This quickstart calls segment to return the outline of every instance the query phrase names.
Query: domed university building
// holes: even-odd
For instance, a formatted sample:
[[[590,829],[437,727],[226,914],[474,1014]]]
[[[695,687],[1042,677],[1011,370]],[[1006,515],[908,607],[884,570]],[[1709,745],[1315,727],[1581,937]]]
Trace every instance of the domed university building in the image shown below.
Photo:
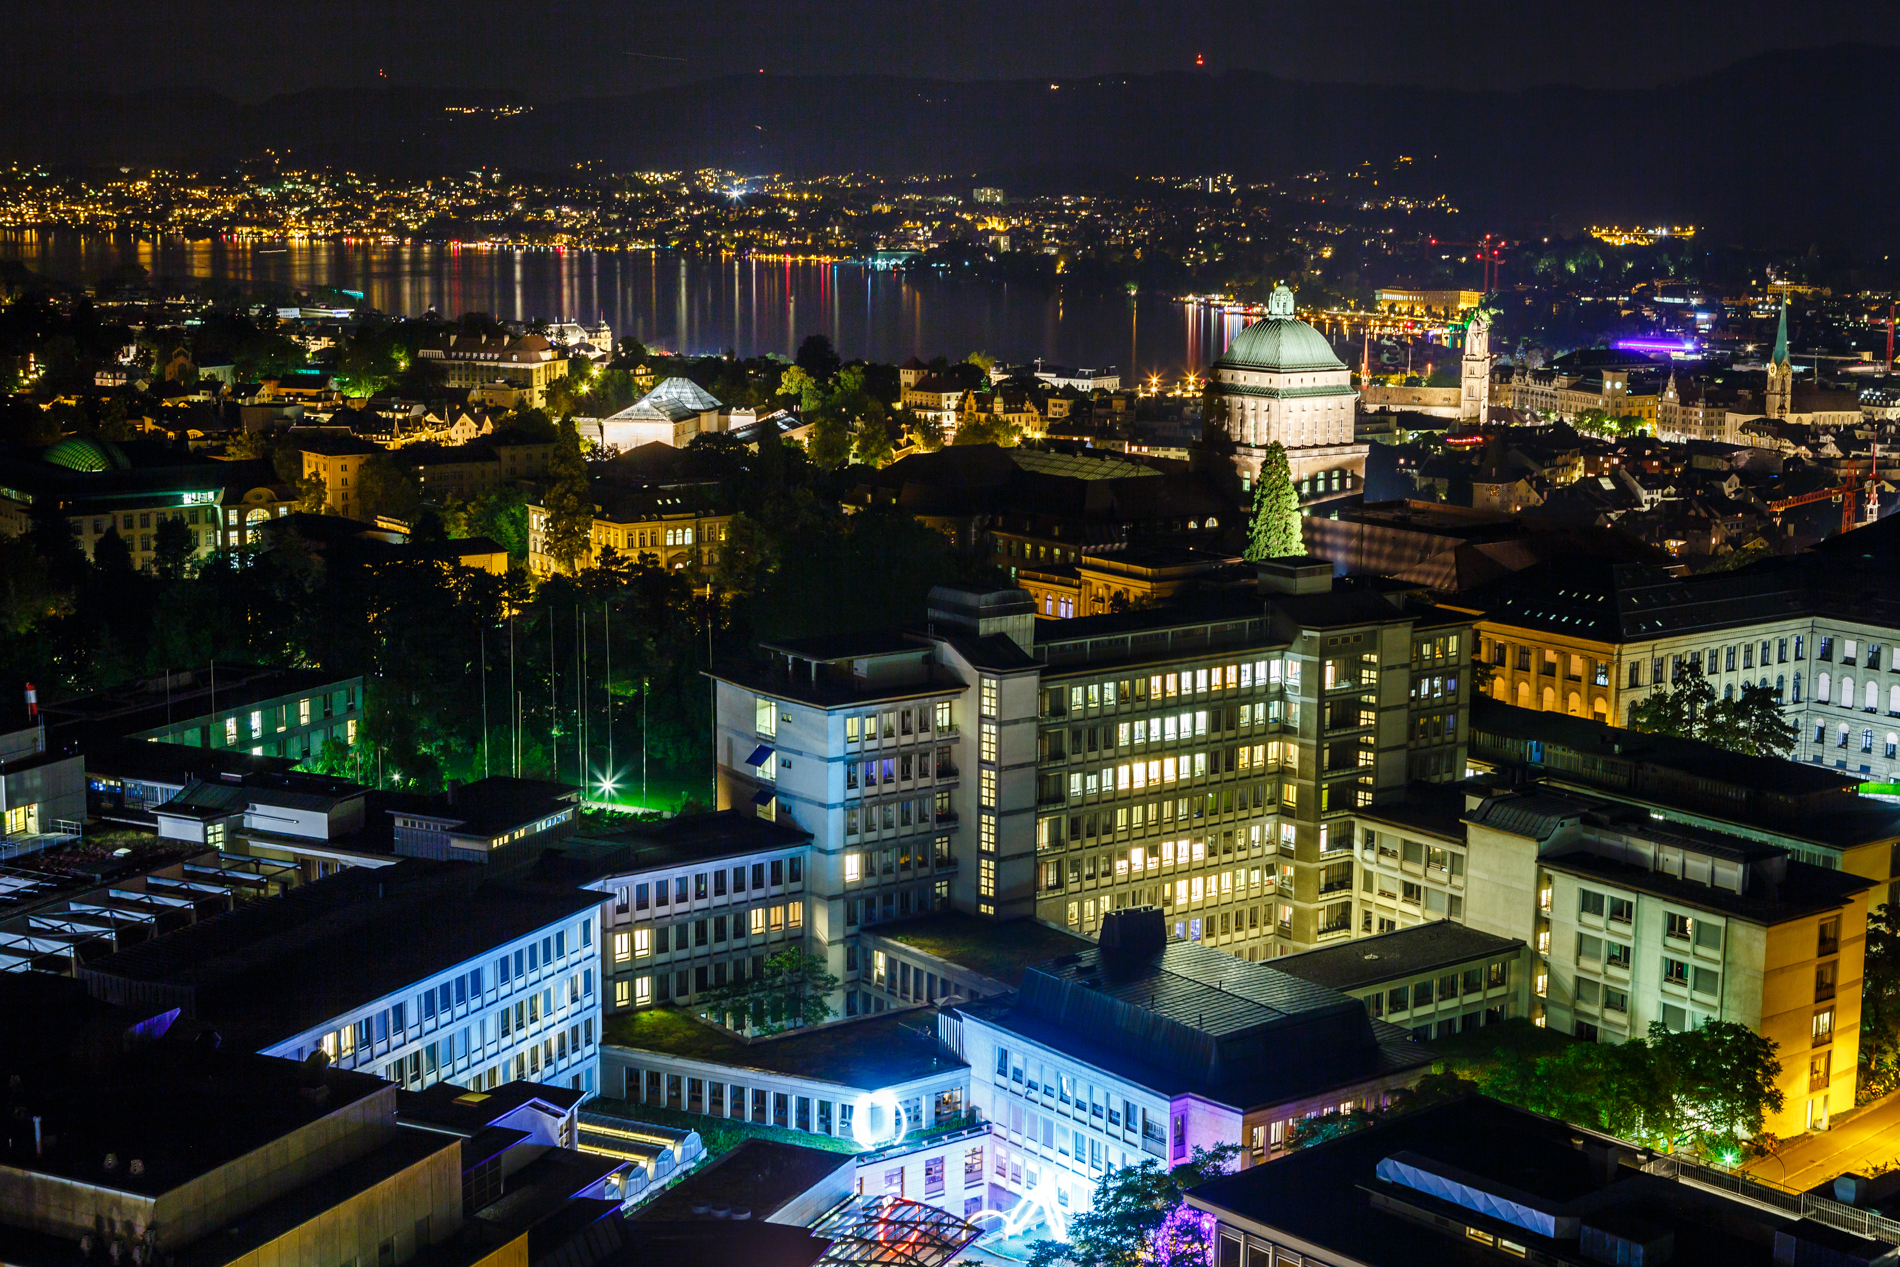
[[[1367,447],[1354,441],[1357,394],[1350,381],[1350,371],[1319,332],[1296,317],[1293,292],[1281,285],[1271,295],[1266,317],[1245,326],[1209,371],[1213,400],[1211,422],[1223,427],[1236,446],[1235,462],[1245,486],[1251,489],[1269,445],[1278,441],[1286,449],[1293,478],[1305,500],[1358,488],[1362,484]]]

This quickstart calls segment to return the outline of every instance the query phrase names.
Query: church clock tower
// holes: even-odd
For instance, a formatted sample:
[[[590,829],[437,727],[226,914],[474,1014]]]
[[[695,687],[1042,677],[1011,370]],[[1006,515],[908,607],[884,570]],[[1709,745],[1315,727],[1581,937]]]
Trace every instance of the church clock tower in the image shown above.
[[[1764,399],[1764,413],[1767,417],[1780,419],[1789,417],[1792,409],[1793,368],[1788,351],[1788,314],[1787,303],[1784,296],[1773,353],[1767,371]]]

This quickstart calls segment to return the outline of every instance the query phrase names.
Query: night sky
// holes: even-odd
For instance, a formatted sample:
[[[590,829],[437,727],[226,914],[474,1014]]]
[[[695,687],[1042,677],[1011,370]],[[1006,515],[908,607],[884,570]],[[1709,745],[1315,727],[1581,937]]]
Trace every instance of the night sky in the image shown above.
[[[493,0],[112,0],[29,4],[14,0],[0,51],[0,83],[13,90],[205,88],[248,99],[318,87],[374,84],[501,90],[533,99],[620,94],[687,80],[766,69],[775,74],[887,73],[966,80],[1191,69],[1200,54],[1210,67],[1260,69],[1299,79],[1501,88],[1567,81],[1595,87],[1644,86],[1690,78],[1775,48],[1852,41],[1900,45],[1900,7],[1888,0],[1587,0],[1583,3],[1392,0],[1093,0],[542,0],[536,4]]]

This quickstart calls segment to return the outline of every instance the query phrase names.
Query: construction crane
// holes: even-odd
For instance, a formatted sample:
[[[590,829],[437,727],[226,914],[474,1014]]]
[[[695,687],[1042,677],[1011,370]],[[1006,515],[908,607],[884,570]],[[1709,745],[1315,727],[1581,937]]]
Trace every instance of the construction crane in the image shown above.
[[[1511,244],[1488,233],[1481,240],[1469,242],[1454,241],[1429,238],[1431,246],[1465,246],[1479,248],[1472,252],[1472,258],[1480,262],[1483,270],[1483,290],[1487,295],[1496,289],[1497,277],[1502,265],[1501,251]]]
[[[1792,497],[1766,502],[1766,508],[1772,513],[1778,513],[1792,508],[1838,498],[1842,500],[1841,532],[1845,533],[1853,530],[1857,525],[1857,497],[1861,490],[1861,485],[1851,480],[1838,486]],[[1873,479],[1867,480],[1870,498],[1877,496],[1872,490]]]

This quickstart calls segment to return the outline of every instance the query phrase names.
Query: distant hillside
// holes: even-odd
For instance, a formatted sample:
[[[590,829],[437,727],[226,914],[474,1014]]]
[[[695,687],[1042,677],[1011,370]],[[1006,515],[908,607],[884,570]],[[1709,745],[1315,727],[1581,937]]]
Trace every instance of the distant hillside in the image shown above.
[[[1504,94],[1300,83],[1253,72],[1045,81],[956,83],[877,77],[734,77],[630,96],[541,104],[531,113],[500,120],[444,113],[444,105],[476,103],[480,94],[391,89],[375,92],[308,92],[245,105],[208,94],[0,95],[0,159],[60,164],[207,165],[286,148],[312,161],[405,173],[487,167],[557,169],[588,158],[627,168],[730,167],[744,171],[1033,172],[1058,168],[1132,174],[1225,171],[1247,178],[1280,177],[1407,154],[1438,158],[1434,174],[1481,228],[1596,219],[1668,219],[1709,225],[1723,238],[1768,246],[1900,246],[1893,221],[1900,174],[1889,138],[1892,49],[1843,45],[1750,60],[1712,75],[1654,90],[1616,91],[1553,87]]]

